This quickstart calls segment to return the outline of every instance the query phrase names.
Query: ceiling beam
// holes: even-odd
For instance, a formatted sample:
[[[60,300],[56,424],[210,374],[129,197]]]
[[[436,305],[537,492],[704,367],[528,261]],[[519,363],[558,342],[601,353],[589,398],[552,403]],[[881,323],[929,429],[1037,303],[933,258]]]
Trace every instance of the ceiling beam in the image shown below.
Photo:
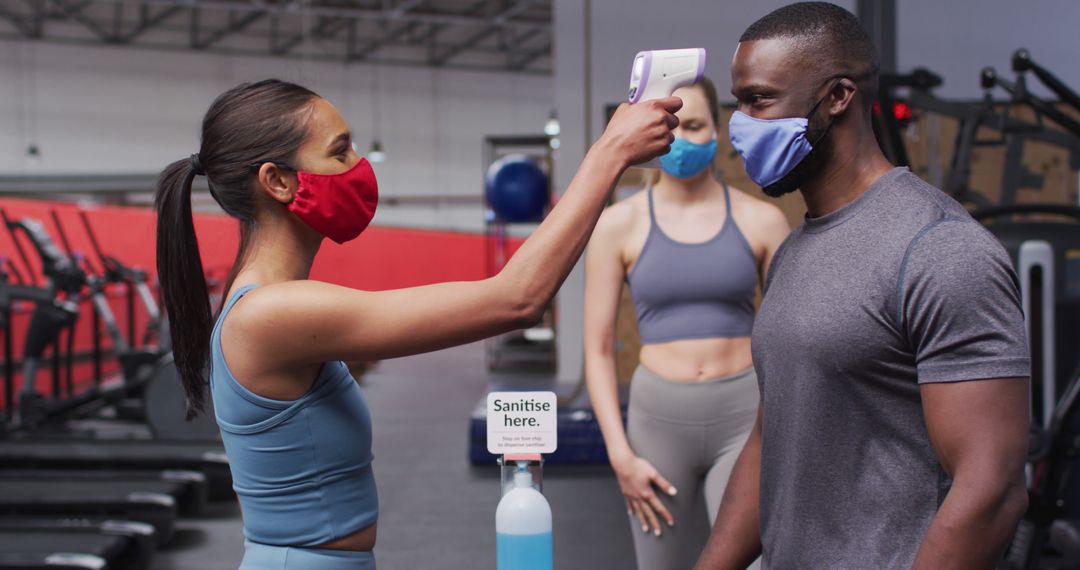
[[[360,48],[349,53],[348,58],[351,60],[364,60],[384,46],[396,41],[413,30],[421,24],[410,22],[402,25],[392,32],[383,35],[379,38],[371,41]]]
[[[204,50],[209,48],[214,44],[231,34],[241,32],[266,15],[265,11],[261,12],[249,12],[234,20],[230,14],[229,22],[226,26],[212,32],[204,38],[196,38],[192,45],[194,49]]]
[[[298,32],[273,49],[271,53],[274,55],[285,55],[311,37],[317,36],[324,39],[335,37],[339,32],[347,27],[349,20],[340,18],[336,19],[320,17],[307,34],[303,31]]]
[[[191,48],[186,44],[156,42],[148,40],[126,44],[125,49],[129,49],[153,52],[190,52]],[[504,74],[512,72],[505,63],[497,63],[493,61],[488,63],[449,63],[442,69],[450,69],[477,72],[483,72]],[[371,57],[365,62],[375,65],[419,68],[430,67],[426,60],[405,56],[396,57]],[[216,46],[207,49],[206,52],[228,56],[267,58],[266,48],[223,47]],[[40,41],[59,45],[93,47],[101,44],[100,40],[86,37],[67,37],[56,35],[48,35]],[[343,63],[343,58],[340,54],[320,53],[307,53],[303,54],[291,53],[280,57],[286,59]],[[550,75],[553,71],[549,68],[530,67],[514,72],[529,75]],[[15,41],[24,37],[21,33],[0,31],[0,40]]]
[[[93,3],[93,0],[87,0],[79,4],[72,3],[67,0],[52,0],[53,4],[59,8],[59,15],[65,18],[69,18],[78,22],[107,43],[112,43],[116,41],[116,37],[108,30],[103,27],[100,23],[85,15],[82,11],[87,7]]]
[[[31,37],[38,33],[43,41],[73,45],[120,44],[159,50],[194,50],[225,54],[252,54],[260,50],[263,55],[349,62],[361,60],[377,64],[431,66],[453,69],[487,69],[506,72],[546,73],[545,65],[533,64],[550,51],[551,23],[540,18],[552,0],[473,0],[464,5],[444,0],[151,0],[0,0],[0,38]],[[220,42],[235,35],[264,42],[259,46],[230,42],[223,48]],[[52,20],[69,20],[69,24],[53,25]],[[269,24],[262,22],[265,17],[275,20]]]
[[[122,35],[117,39],[121,43],[129,43],[148,31],[183,11],[183,8],[177,6],[165,8],[153,15],[148,14],[144,17],[141,17],[139,24],[132,30]],[[149,8],[147,5],[143,7]]]
[[[509,69],[513,71],[522,71],[532,63],[537,60],[551,53],[552,45],[550,42],[541,47],[521,53],[521,57],[511,62]]]
[[[21,16],[10,10],[2,4],[0,4],[0,19],[8,21],[20,34],[28,37],[32,37],[33,30],[28,22],[25,22]]]
[[[511,18],[527,9],[533,4],[534,0],[519,0],[497,14],[489,18],[487,27],[471,35],[466,39],[453,45],[433,58],[432,65],[441,66],[465,51],[474,47],[492,35],[504,29],[504,24]]]
[[[342,17],[383,22],[398,21],[414,21],[422,23],[435,23],[460,26],[487,27],[493,25],[509,28],[540,26],[551,30],[551,21],[544,19],[515,19],[509,16],[498,19],[481,18],[466,15],[426,12],[373,9],[360,7],[308,5],[298,6],[291,4],[284,6],[246,0],[138,0],[143,3],[156,5],[196,7],[205,10],[219,10],[243,12],[258,11],[266,11],[283,14],[304,14],[314,16]],[[523,3],[531,3],[537,0],[523,0]]]

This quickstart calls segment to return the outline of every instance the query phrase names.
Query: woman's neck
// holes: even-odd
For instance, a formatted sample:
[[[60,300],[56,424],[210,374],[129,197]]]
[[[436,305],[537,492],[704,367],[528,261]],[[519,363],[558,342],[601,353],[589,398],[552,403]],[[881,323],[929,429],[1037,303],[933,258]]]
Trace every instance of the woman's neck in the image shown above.
[[[251,243],[236,279],[236,283],[256,283],[263,285],[288,281],[308,279],[314,259],[322,242],[322,237],[299,222],[282,216],[269,219],[261,219],[256,224],[257,229],[251,237]]]
[[[707,201],[713,198],[722,191],[722,186],[713,175],[711,169],[707,169],[701,173],[693,177],[685,179],[676,178],[665,173],[661,173],[660,179],[654,186],[654,192],[662,196],[665,201],[687,205]]]

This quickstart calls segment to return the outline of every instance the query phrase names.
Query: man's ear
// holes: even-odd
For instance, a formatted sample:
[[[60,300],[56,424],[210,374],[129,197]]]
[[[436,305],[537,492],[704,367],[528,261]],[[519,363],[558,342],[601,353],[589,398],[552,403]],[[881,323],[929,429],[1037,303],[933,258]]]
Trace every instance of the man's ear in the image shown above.
[[[836,117],[845,113],[854,103],[856,95],[859,91],[858,85],[850,79],[842,76],[834,85],[829,95],[830,101],[828,112],[831,117]]]
[[[257,190],[266,193],[270,198],[283,204],[290,203],[293,199],[298,186],[295,174],[271,162],[265,162],[259,167],[256,184]]]

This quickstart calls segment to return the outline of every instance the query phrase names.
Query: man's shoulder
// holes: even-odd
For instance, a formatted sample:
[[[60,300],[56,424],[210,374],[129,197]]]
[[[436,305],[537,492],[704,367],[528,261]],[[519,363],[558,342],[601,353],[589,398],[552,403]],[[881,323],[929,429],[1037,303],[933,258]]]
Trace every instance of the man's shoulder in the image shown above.
[[[923,258],[927,264],[940,270],[947,270],[949,265],[954,269],[966,263],[982,264],[989,261],[1006,266],[1011,263],[1001,242],[985,227],[965,212],[962,216],[948,215],[927,224],[909,243],[906,257],[914,257]]]
[[[846,231],[839,234],[826,233],[827,239],[854,241],[876,251],[876,258],[887,264],[899,263],[915,244],[928,240],[965,242],[973,240],[992,248],[996,242],[992,235],[980,224],[954,199],[906,169],[898,168],[886,173],[869,191],[872,195],[864,196],[867,200],[854,217],[845,223]],[[778,252],[777,259],[787,249],[796,248],[807,239],[817,239],[817,233],[805,221],[792,231]]]
[[[873,226],[875,231],[898,241],[906,243],[915,239],[922,233],[946,220],[954,222],[969,222],[975,226],[979,226],[962,206],[954,199],[909,171],[905,170],[889,177],[879,192],[873,206],[874,212],[863,222]]]
[[[964,217],[969,216],[961,204],[941,190],[927,182],[908,170],[905,170],[892,177],[885,184],[883,206],[887,208],[895,208],[899,219],[909,218],[915,221],[923,220],[930,221],[945,217]]]

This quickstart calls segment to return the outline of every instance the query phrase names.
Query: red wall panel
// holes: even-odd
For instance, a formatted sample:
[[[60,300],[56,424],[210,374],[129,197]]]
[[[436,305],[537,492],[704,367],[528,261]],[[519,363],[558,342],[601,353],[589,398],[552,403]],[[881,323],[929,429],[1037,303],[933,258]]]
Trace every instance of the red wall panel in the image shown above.
[[[482,280],[486,275],[486,250],[484,236],[479,234],[384,227],[371,227],[357,239],[342,246],[325,240],[314,264],[311,278],[367,290],[384,290],[448,281]],[[140,267],[155,275],[155,214],[146,208],[96,206],[85,208],[103,251],[130,266]],[[59,246],[61,241],[50,212],[57,212],[73,251],[88,258],[99,267],[88,236],[78,217],[79,206],[68,203],[15,199],[0,199],[0,205],[10,218],[32,217],[41,220]],[[196,214],[195,223],[204,268],[214,277],[224,278],[232,264],[238,243],[238,224],[226,215]],[[89,302],[84,302],[76,334],[76,351],[88,351],[92,345],[92,322]],[[16,359],[21,355],[24,334],[32,306],[24,303],[17,306],[12,322]],[[0,256],[12,259],[26,278],[26,271],[8,232],[0,230]],[[109,291],[111,305],[122,327],[126,326],[127,308],[122,287]],[[76,385],[85,385],[92,378],[92,369],[85,363],[76,367]],[[39,283],[43,282],[36,253],[23,241]],[[48,392],[51,379],[45,369],[36,378],[39,391]],[[137,329],[141,331],[146,316],[137,303],[136,310]],[[513,239],[508,242],[508,255],[517,250],[523,240]],[[105,371],[115,373],[118,367],[110,362]],[[103,338],[103,345],[108,348],[108,340]]]

